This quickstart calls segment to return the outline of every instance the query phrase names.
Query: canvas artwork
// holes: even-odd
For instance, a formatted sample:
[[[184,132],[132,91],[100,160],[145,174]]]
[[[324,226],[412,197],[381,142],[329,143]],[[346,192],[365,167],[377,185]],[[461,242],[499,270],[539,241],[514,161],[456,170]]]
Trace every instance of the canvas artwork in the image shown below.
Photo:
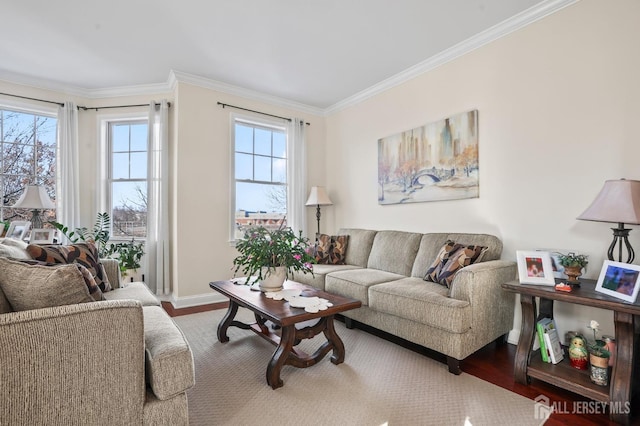
[[[378,204],[393,204],[473,198],[479,197],[478,166],[478,111],[474,110],[462,113],[378,140]]]

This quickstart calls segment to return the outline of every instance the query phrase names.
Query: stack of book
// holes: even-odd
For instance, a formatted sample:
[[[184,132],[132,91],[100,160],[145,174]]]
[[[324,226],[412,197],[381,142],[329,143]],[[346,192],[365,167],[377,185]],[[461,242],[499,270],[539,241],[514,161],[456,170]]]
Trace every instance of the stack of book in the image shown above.
[[[550,318],[543,318],[537,322],[536,327],[538,338],[538,343],[540,347],[541,356],[543,361],[555,364],[559,363],[564,357],[562,348],[556,326],[555,321]]]

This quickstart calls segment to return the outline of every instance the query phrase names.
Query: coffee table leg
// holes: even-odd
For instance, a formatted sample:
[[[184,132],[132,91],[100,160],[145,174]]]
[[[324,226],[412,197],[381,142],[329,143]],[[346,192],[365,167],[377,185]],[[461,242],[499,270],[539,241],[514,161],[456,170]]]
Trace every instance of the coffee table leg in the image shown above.
[[[336,332],[334,326],[334,316],[332,315],[325,318],[326,322],[324,331],[324,335],[331,344],[333,348],[333,353],[331,357],[331,362],[337,365],[344,362],[345,356],[345,350],[344,345],[342,341]]]
[[[288,358],[293,346],[296,332],[295,325],[291,325],[282,327],[280,342],[269,363],[266,374],[267,383],[274,389],[283,386],[283,382],[280,378],[280,373]]]
[[[217,335],[219,342],[223,343],[229,341],[227,334],[227,329],[231,324],[238,310],[238,305],[234,301],[230,301],[228,310],[222,320],[219,324],[217,330]]]

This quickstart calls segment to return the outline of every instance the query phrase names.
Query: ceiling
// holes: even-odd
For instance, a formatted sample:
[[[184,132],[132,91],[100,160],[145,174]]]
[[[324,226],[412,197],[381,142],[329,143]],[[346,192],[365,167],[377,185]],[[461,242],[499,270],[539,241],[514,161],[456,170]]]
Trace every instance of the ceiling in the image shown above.
[[[0,44],[0,79],[79,93],[86,93],[167,83],[171,70],[323,110],[422,63],[483,32],[535,8],[542,9],[549,3],[563,3],[558,0],[226,0],[141,1],[121,0],[102,1],[80,0],[23,0],[3,2]]]

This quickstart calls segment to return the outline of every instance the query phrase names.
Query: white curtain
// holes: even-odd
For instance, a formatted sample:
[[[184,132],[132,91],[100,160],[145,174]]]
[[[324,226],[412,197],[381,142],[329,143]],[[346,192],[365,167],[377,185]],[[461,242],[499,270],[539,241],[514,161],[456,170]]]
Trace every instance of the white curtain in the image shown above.
[[[60,106],[58,110],[58,139],[56,160],[57,164],[56,183],[56,220],[72,230],[80,226],[80,205],[78,197],[79,191],[78,115],[77,108],[74,102],[65,102],[64,106]]]
[[[148,142],[149,159],[148,163],[147,236],[145,247],[147,262],[147,286],[158,295],[165,295],[170,293],[169,257],[168,184],[168,102],[164,100],[160,102],[158,109],[156,102],[150,103]]]
[[[288,167],[288,174],[287,178],[288,186],[287,209],[287,224],[297,233],[300,229],[306,237],[307,233],[305,203],[307,195],[306,172],[306,159],[305,122],[296,118],[291,121],[288,131],[289,140],[287,146],[287,158],[294,167]]]

